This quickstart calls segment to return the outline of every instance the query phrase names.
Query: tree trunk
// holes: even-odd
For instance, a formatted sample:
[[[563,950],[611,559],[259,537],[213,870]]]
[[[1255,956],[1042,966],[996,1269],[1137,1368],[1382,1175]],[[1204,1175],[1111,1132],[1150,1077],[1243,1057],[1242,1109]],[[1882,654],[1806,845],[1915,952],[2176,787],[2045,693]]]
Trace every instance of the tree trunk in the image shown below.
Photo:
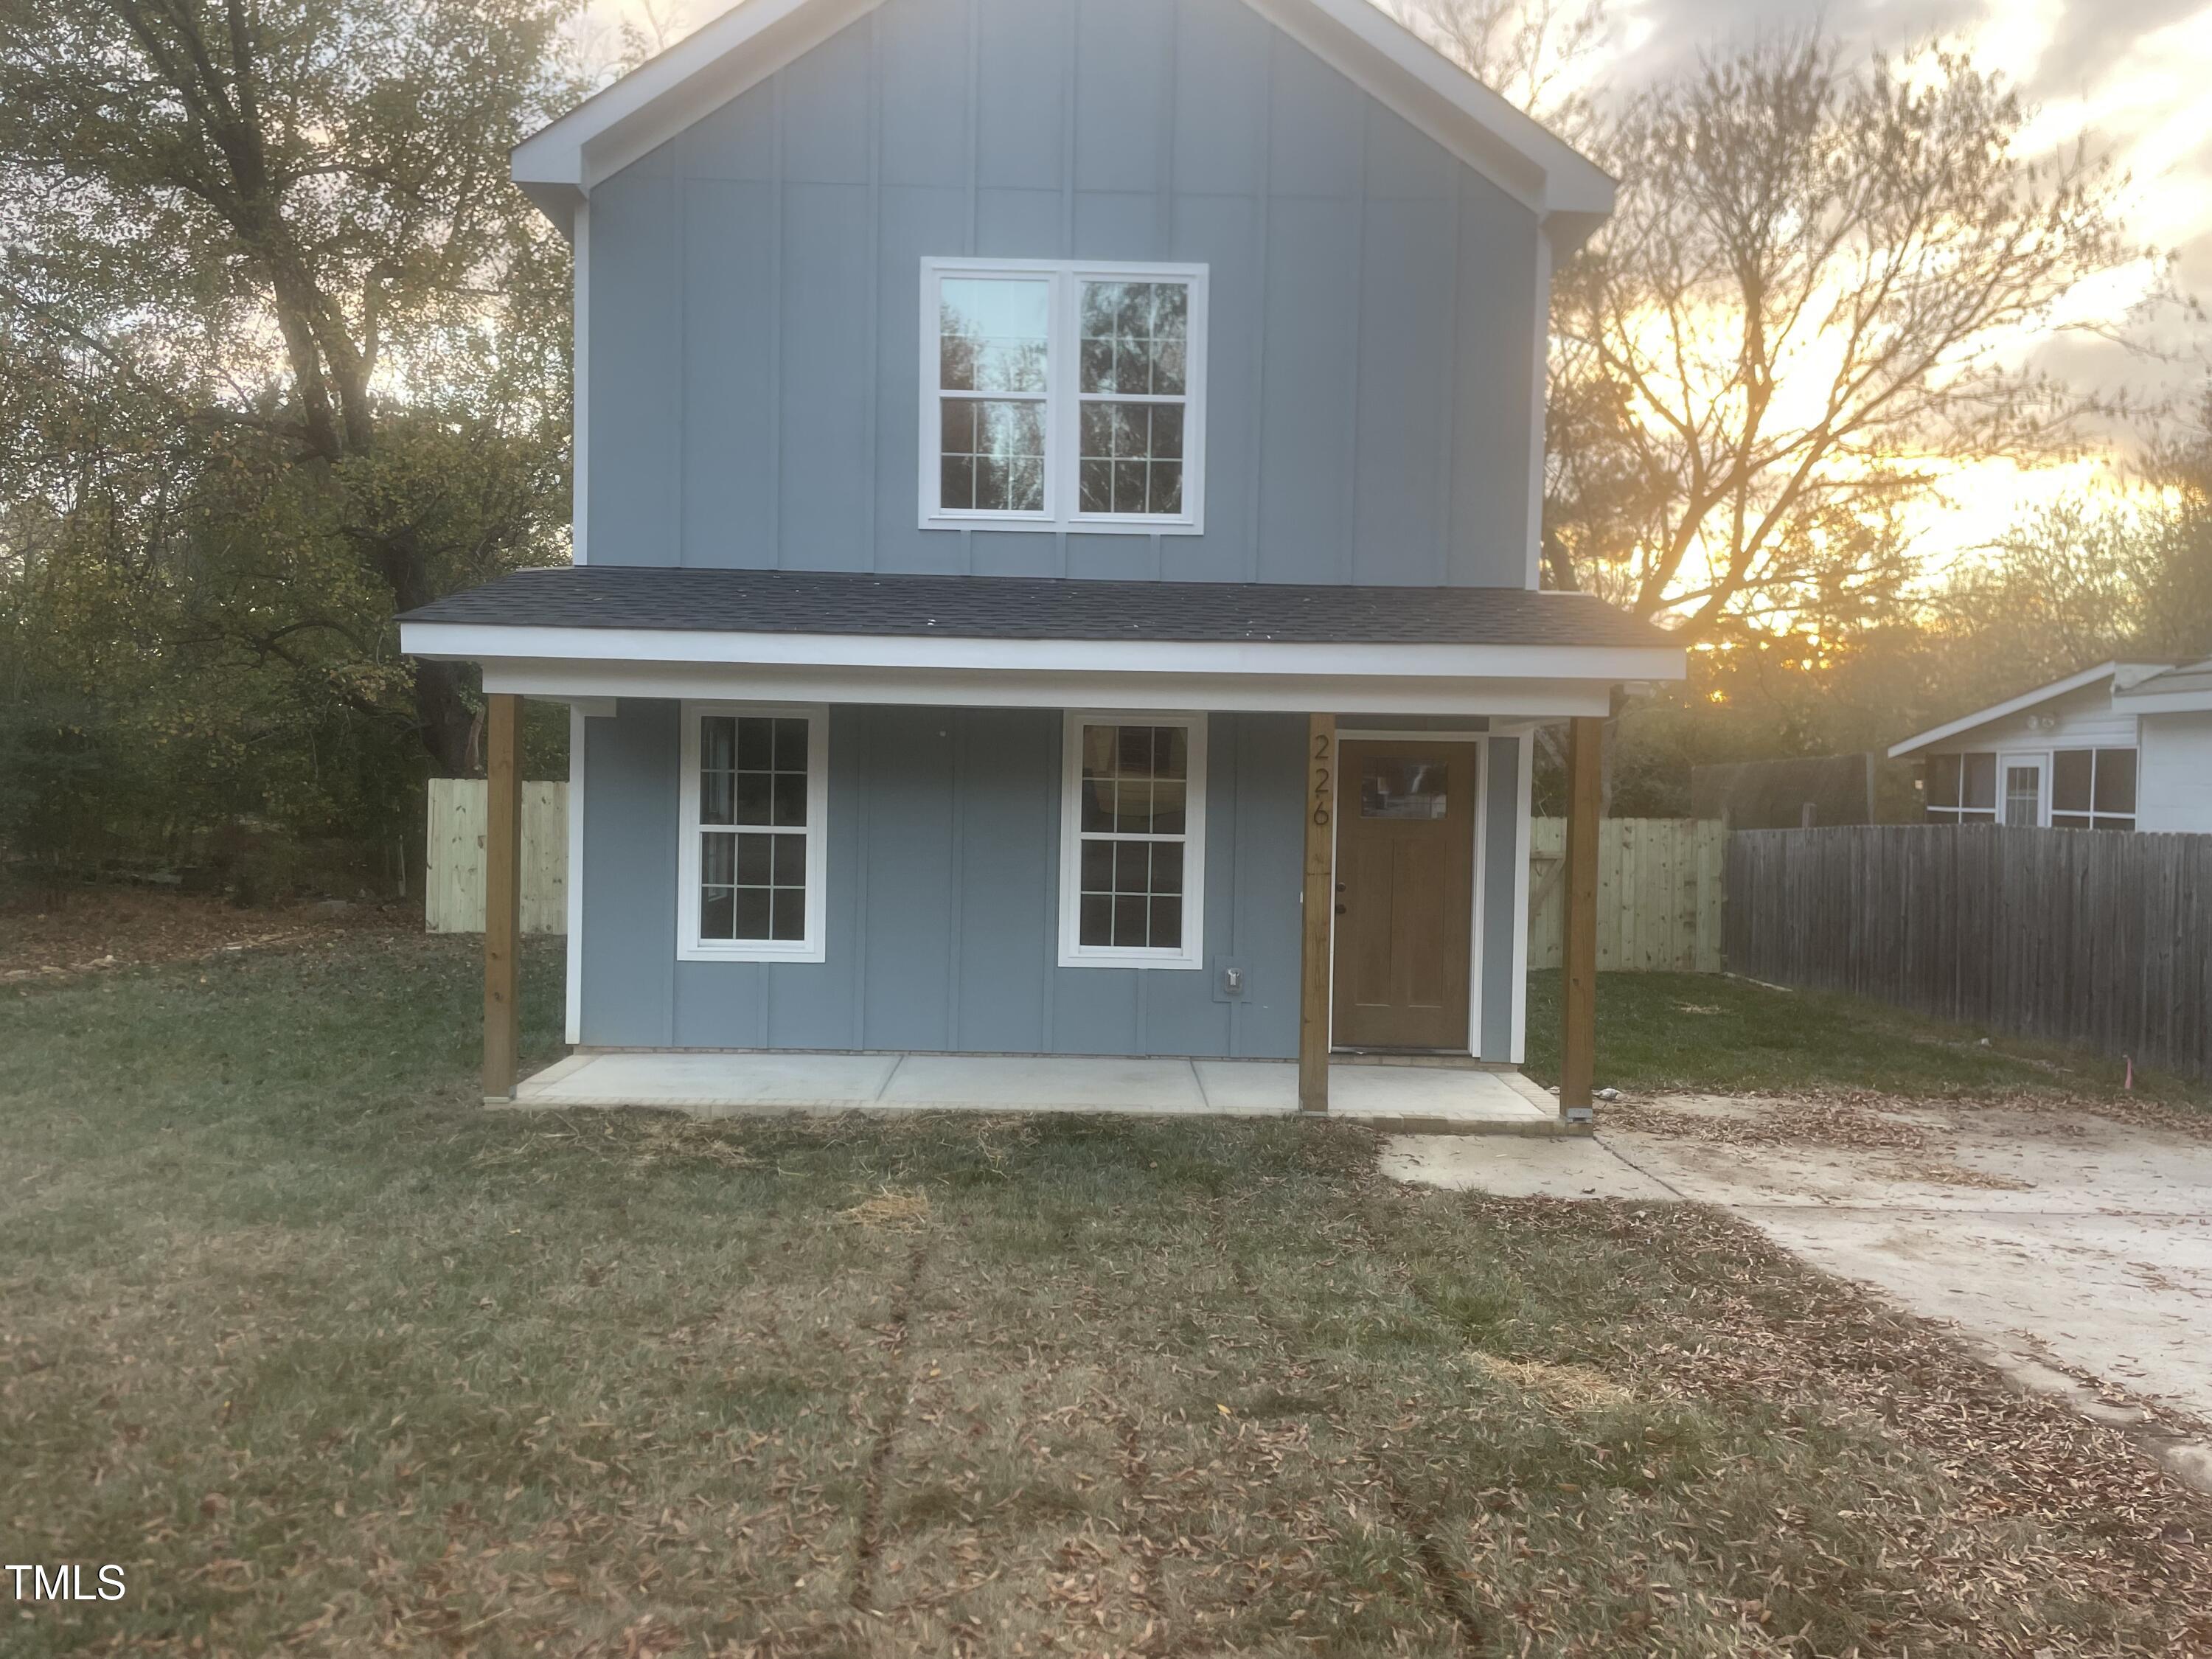
[[[419,735],[431,759],[434,775],[456,778],[472,775],[471,734],[477,716],[465,697],[465,681],[464,665],[447,661],[421,660],[415,665],[414,698]]]

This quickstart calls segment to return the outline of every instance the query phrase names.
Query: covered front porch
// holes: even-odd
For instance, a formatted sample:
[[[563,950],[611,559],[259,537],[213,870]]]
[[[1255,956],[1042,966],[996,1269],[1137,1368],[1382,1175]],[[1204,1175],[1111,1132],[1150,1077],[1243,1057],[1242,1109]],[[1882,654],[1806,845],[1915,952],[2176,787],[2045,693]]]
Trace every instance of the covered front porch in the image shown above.
[[[1297,1062],[1202,1059],[890,1054],[584,1050],[519,1083],[512,1103],[519,1109],[641,1108],[678,1110],[704,1118],[849,1112],[890,1115],[946,1111],[1090,1113],[1168,1117],[1294,1117],[1302,1111]],[[1546,1134],[1563,1128],[1556,1100],[1516,1071],[1474,1066],[1340,1060],[1328,1066],[1328,1115],[1396,1133]]]
[[[1590,1107],[1600,723],[1622,678],[1680,674],[1680,651],[1585,597],[1501,590],[1300,589],[1230,585],[600,568],[525,573],[405,620],[410,652],[483,665],[489,787],[485,1097],[495,1103],[603,1084],[607,1103],[809,1106],[953,1108],[1328,1113],[1410,1120],[1588,1121]],[[521,698],[562,702],[571,709],[568,1037],[580,1062],[538,1080],[519,1079],[514,1012]],[[1571,722],[1563,1060],[1559,1101],[1532,1097],[1467,1061],[1518,1066],[1524,1046],[1529,787],[1536,727]],[[781,1068],[811,1057],[861,1069],[793,1088]],[[1139,1088],[1100,1085],[1114,1066],[1165,1067]],[[1379,1056],[1461,1062],[1368,1073]],[[716,1075],[703,1096],[684,1093],[686,1066]]]

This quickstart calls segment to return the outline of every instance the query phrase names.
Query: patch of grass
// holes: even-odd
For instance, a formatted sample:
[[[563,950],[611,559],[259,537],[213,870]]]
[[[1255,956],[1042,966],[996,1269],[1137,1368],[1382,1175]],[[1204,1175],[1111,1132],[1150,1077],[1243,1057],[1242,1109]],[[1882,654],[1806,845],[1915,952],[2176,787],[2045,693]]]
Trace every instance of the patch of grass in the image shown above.
[[[0,994],[0,1540],[7,1560],[125,1565],[123,1603],[4,1607],[8,1653],[1033,1654],[1045,1651],[1602,1655],[2173,1651],[2212,1644],[2211,1512],[2062,1409],[2012,1397],[1930,1336],[1790,1262],[1733,1223],[1683,1206],[1513,1203],[1389,1188],[1373,1174],[1374,1139],[1342,1125],[969,1117],[700,1125],[649,1115],[484,1113],[475,1103],[476,965],[465,942],[387,939]],[[525,967],[533,1061],[553,1054],[558,957],[533,941]]]
[[[1641,1091],[1664,1090],[1780,1093],[1812,1090],[1858,1090],[1914,1097],[1989,1097],[2040,1095],[2057,1099],[2121,1099],[2124,1064],[2093,1053],[1953,1025],[1860,998],[1779,988],[1730,976],[1666,973],[1609,973],[1600,975],[1597,996],[1598,1085]],[[1547,1084],[1557,1080],[1559,975],[1545,970],[1530,975],[1528,1004],[1528,1071]],[[2200,1107],[2212,1106],[2212,1085],[2137,1069],[2134,1093],[2139,1099]]]

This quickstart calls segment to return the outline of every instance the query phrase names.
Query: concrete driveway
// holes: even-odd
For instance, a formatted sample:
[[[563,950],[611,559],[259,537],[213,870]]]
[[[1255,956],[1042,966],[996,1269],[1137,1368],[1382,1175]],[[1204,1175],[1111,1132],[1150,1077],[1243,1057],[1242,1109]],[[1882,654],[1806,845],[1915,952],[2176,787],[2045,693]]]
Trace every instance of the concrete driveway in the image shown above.
[[[1400,1137],[1389,1143],[1383,1169],[1399,1179],[1515,1195],[1698,1200],[1727,1207],[1812,1264],[1871,1285],[1916,1313],[1953,1323],[2021,1385],[2069,1398],[2087,1416],[2144,1428],[2153,1450],[2196,1485],[2212,1483],[2212,1452],[2198,1448],[2212,1419],[2212,1133],[2172,1124],[2118,1121],[2079,1111],[1675,1097],[1639,1101],[1613,1112],[1595,1140],[1505,1143]]]

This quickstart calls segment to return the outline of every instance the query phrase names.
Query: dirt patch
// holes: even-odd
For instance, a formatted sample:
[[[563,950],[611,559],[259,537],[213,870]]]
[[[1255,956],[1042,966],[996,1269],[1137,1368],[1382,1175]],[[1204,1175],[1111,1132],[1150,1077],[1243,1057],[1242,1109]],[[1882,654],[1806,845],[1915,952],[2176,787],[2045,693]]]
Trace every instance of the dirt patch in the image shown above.
[[[87,887],[17,900],[0,908],[0,984],[60,981],[116,969],[198,959],[229,952],[295,948],[362,933],[419,932],[420,912],[404,905],[331,907],[315,903],[242,910],[216,896],[190,896],[155,889]]]

